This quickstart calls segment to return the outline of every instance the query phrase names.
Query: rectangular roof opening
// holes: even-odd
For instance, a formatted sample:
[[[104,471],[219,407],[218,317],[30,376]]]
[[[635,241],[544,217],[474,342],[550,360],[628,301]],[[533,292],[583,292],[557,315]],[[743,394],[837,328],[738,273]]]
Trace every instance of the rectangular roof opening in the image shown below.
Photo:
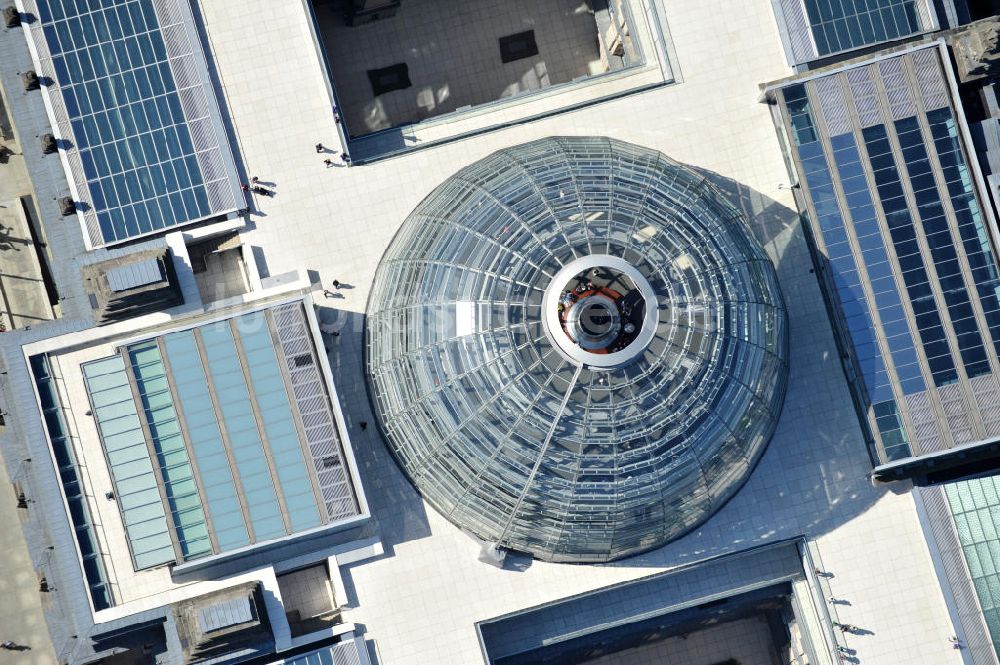
[[[476,0],[408,0],[404,2],[354,2],[345,13],[337,3],[311,2],[317,36],[326,63],[337,111],[355,161],[443,141],[512,121],[564,110],[581,104],[580,86],[593,86],[589,102],[672,81],[666,58],[666,41],[655,9],[647,9],[634,0],[522,0],[499,4]],[[502,118],[490,112],[503,109]]]

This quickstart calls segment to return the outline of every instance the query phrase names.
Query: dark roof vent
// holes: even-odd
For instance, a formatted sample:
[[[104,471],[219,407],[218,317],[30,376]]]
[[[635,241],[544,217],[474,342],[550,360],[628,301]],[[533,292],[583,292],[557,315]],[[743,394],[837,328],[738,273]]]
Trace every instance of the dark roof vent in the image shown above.
[[[4,8],[3,13],[5,25],[8,28],[13,28],[21,25],[21,18],[20,14],[15,6],[11,5]]]
[[[55,153],[59,147],[53,134],[48,133],[41,136],[41,142],[43,153],[48,154]]]
[[[29,70],[22,73],[21,76],[22,81],[25,91],[30,91],[40,89],[40,80],[37,74],[34,70]]]
[[[75,203],[71,196],[66,196],[59,199],[59,205],[62,216],[68,216],[73,215],[76,211]]]

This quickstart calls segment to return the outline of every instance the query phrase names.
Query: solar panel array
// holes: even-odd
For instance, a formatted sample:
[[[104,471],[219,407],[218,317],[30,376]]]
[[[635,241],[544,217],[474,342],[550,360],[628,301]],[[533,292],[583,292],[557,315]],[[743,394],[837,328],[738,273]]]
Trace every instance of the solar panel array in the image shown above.
[[[784,38],[789,64],[798,65],[831,55],[903,38],[914,34],[936,30],[938,25],[933,2],[929,0],[776,0],[774,5],[779,26]]]
[[[791,151],[810,210],[809,218],[818,249],[830,266],[830,288],[841,312],[836,318],[854,346],[853,358],[880,462],[885,463],[930,453],[1000,434],[1000,383],[995,369],[1000,348],[1000,279],[997,256],[989,241],[987,207],[981,199],[961,136],[961,116],[951,107],[947,68],[933,42],[928,47],[891,57],[857,62],[850,67],[782,87],[779,103],[790,129]]]
[[[48,97],[54,112],[58,135],[71,142],[63,146],[77,191],[91,246],[98,246],[122,241],[243,207],[233,161],[189,7],[178,0],[36,0],[25,3],[26,12],[36,8],[39,21],[27,29],[38,54],[40,75],[53,79]]]

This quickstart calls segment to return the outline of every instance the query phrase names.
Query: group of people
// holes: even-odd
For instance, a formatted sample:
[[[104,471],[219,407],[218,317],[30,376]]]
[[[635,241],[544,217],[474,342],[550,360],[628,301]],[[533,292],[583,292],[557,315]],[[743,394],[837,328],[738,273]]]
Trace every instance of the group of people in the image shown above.
[[[252,192],[259,195],[270,197],[274,195],[274,191],[261,186],[259,177],[253,176],[251,179],[251,184],[242,183],[241,186],[242,191],[247,192]]]
[[[560,314],[567,308],[571,307],[573,303],[579,300],[580,294],[595,290],[596,286],[590,281],[584,282],[580,282],[573,290],[565,291],[560,297],[558,305]]]
[[[341,152],[339,158],[347,166],[351,166],[351,157],[345,152]],[[317,143],[315,147],[317,153],[330,152],[322,143]],[[330,158],[325,158],[324,163],[327,168],[335,166],[335,162]]]
[[[249,184],[245,183],[241,183],[241,190],[246,193],[251,192],[260,196],[271,197],[275,196],[275,191],[262,186],[260,180],[257,176],[253,176]],[[339,156],[344,165],[351,166],[351,158],[346,152],[342,152]],[[316,143],[315,147],[316,153],[324,153],[330,151],[321,143]],[[330,158],[325,158],[324,163],[327,168],[335,166],[334,160]]]
[[[579,299],[576,293],[572,291],[566,291],[561,295],[557,306],[560,314],[561,314],[574,303]]]

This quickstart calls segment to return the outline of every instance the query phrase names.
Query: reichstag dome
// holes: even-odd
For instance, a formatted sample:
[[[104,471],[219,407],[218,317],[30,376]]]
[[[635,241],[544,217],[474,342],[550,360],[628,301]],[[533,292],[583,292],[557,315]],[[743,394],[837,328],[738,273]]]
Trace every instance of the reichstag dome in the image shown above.
[[[368,388],[376,415],[391,452],[422,496],[453,523],[487,543],[549,561],[606,562],[656,548],[697,527],[737,491],[764,450],[778,419],[787,383],[787,318],[773,267],[741,216],[703,176],[655,151],[608,138],[547,138],[500,151],[463,169],[435,189],[407,218],[379,265],[368,306],[366,344]]]

